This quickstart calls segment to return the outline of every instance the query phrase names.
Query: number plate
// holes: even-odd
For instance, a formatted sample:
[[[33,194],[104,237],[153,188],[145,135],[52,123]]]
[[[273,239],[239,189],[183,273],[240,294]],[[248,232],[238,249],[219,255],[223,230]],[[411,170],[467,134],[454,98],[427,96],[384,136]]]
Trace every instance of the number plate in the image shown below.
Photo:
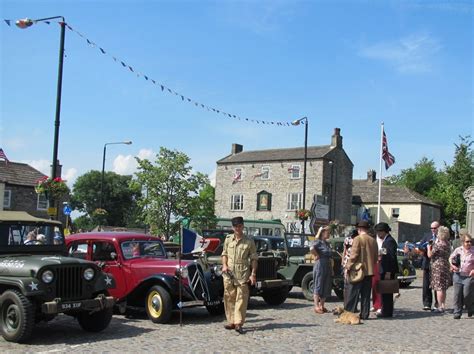
[[[60,306],[61,310],[65,311],[70,310],[78,309],[81,308],[82,304],[81,302],[72,302],[68,303],[61,303]]]

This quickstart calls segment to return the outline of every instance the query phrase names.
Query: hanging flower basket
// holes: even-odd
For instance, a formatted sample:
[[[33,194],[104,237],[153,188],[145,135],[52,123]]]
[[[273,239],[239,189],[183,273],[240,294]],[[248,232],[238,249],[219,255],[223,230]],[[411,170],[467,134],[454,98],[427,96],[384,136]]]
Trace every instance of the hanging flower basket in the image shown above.
[[[305,209],[299,209],[295,212],[295,216],[300,220],[307,220],[310,216],[311,218],[311,212],[309,210]]]
[[[64,180],[59,177],[52,179],[46,176],[41,179],[37,181],[35,188],[36,194],[43,194],[47,197],[50,196],[55,199],[58,199],[69,193],[69,189],[66,184]]]

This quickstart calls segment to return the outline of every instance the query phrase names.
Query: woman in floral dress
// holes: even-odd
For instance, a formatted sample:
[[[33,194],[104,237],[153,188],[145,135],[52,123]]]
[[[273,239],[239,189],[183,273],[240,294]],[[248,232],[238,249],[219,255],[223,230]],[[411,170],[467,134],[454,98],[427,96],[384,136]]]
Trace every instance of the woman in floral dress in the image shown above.
[[[450,235],[448,227],[441,226],[438,230],[437,240],[433,244],[429,244],[427,248],[428,256],[431,260],[431,287],[436,293],[438,308],[434,311],[442,313],[445,311],[446,290],[448,289],[450,281],[450,266],[448,260],[451,252],[448,240]]]

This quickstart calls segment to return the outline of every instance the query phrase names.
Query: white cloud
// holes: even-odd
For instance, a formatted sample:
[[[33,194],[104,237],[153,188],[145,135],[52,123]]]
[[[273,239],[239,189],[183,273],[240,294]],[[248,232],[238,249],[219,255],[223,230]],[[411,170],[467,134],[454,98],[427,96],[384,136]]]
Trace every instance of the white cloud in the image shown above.
[[[217,170],[215,168],[209,175],[208,177],[210,181],[211,186],[215,187],[216,185],[216,174]]]
[[[51,173],[51,162],[48,160],[28,160],[24,161],[21,161],[31,166],[44,174],[49,176]]]
[[[371,59],[383,61],[394,67],[401,73],[422,73],[431,71],[432,57],[442,48],[437,39],[427,34],[414,34],[397,40],[382,42],[366,46],[360,49],[359,55]]]
[[[77,176],[77,169],[75,168],[70,168],[65,171],[65,173],[63,170],[62,174],[62,178],[67,181],[67,183],[71,188],[75,180]]]
[[[135,159],[135,156],[129,155],[118,155],[113,162],[113,171],[118,174],[123,175],[130,175],[134,174],[137,170],[138,165]],[[137,157],[141,159],[150,159],[154,157],[155,153],[150,149],[141,149],[139,152]]]

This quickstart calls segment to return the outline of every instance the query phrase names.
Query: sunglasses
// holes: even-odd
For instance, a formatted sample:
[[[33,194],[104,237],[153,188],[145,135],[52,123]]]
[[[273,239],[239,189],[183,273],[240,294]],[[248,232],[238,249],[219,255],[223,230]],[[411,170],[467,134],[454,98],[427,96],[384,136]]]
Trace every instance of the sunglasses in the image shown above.
[[[470,240],[468,241],[464,241],[464,243],[469,243],[469,244],[473,242]]]
[[[435,228],[431,228],[431,230],[435,230],[439,228],[437,227],[433,227]]]

